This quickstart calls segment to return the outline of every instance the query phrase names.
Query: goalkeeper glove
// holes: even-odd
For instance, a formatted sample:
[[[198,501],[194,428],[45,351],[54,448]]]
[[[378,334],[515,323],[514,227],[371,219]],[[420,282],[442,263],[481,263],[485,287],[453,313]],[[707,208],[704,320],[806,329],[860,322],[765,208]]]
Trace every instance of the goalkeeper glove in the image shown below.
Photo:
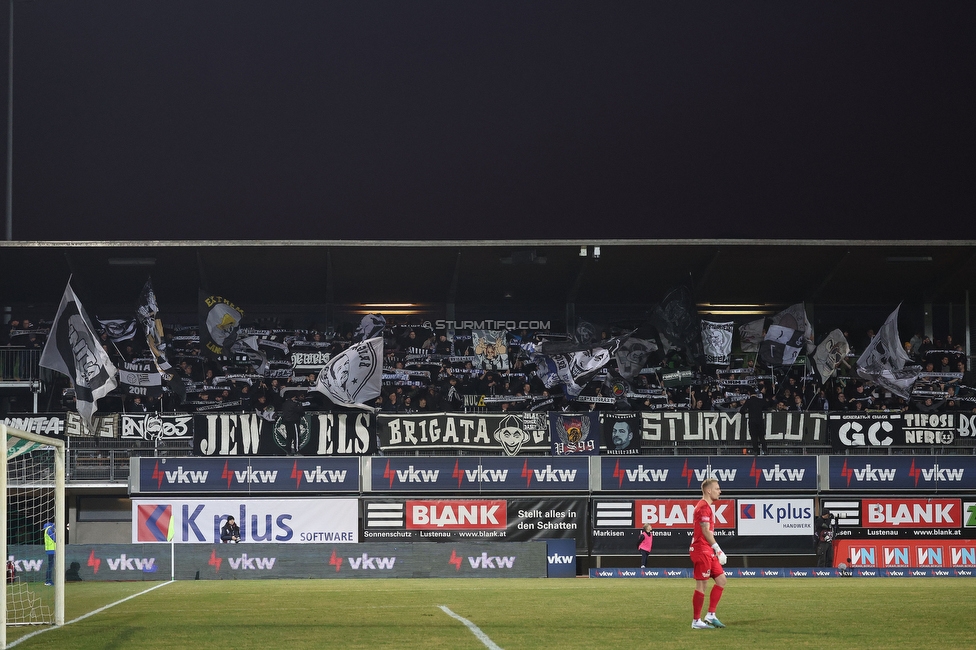
[[[727,561],[727,556],[722,550],[717,542],[712,544],[712,548],[716,555],[721,565],[725,565]]]

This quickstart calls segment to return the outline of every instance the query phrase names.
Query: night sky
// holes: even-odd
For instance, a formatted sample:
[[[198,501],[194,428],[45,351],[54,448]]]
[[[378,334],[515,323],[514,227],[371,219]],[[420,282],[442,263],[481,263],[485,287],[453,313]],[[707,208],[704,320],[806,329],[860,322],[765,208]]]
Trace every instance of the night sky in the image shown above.
[[[233,0],[15,0],[13,238],[19,240],[120,239],[473,239],[678,238],[975,239],[976,2],[592,2]]]

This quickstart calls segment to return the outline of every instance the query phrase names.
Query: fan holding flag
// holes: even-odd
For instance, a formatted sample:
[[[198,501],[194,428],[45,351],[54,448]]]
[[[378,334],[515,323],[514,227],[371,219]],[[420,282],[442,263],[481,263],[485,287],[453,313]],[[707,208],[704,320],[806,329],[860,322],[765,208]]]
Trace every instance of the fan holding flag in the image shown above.
[[[337,406],[373,411],[375,409],[365,404],[380,396],[382,380],[383,337],[374,337],[352,345],[336,356],[320,371],[315,384],[311,389],[324,394]]]
[[[59,372],[69,377],[74,386],[78,412],[88,429],[92,428],[93,415],[97,410],[97,401],[116,388],[118,371],[103,348],[90,319],[71,287],[69,279],[39,362],[40,366]]]

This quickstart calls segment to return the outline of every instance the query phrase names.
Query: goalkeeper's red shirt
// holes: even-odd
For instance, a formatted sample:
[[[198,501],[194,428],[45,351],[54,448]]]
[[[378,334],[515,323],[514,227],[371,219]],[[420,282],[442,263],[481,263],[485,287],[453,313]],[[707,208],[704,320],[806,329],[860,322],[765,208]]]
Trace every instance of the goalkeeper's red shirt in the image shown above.
[[[714,533],[714,514],[711,506],[705,499],[701,499],[695,507],[693,515],[693,535],[691,547],[691,551],[703,551],[710,548],[710,544],[707,542],[703,533],[701,524],[707,521],[709,531]]]

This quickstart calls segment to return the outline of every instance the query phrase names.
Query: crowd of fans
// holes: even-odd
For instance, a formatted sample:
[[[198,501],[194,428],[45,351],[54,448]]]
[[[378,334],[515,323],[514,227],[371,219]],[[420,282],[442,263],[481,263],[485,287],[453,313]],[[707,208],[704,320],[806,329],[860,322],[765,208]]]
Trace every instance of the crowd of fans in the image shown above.
[[[755,354],[736,354],[730,366],[690,366],[680,350],[652,352],[638,372],[625,381],[618,373],[615,360],[587,381],[580,395],[568,398],[560,384],[547,386],[527,343],[537,344],[553,337],[549,332],[507,332],[503,368],[485,366],[470,332],[435,332],[425,326],[390,323],[384,329],[383,393],[370,405],[385,413],[412,413],[473,410],[502,411],[540,410],[653,410],[672,409],[737,411],[753,389],[765,399],[768,411],[976,411],[976,385],[963,348],[948,335],[937,341],[916,334],[904,347],[922,371],[908,400],[858,378],[853,368],[857,353],[853,351],[824,385],[809,364],[799,363],[789,367],[765,367]],[[324,394],[314,390],[319,367],[353,343],[353,331],[342,334],[310,330],[244,329],[239,334],[256,342],[251,352],[215,359],[202,354],[195,326],[176,326],[165,329],[167,370],[161,390],[135,394],[124,384],[99,403],[99,411],[147,412],[166,411],[254,410],[270,419],[292,392],[298,391],[310,410],[330,410],[334,408]],[[106,330],[101,333],[103,345],[116,365],[153,360],[145,341],[138,333],[116,342]],[[47,329],[25,319],[11,321],[0,340],[9,349],[42,350]],[[71,387],[59,386],[69,399],[53,402],[48,406],[70,408]],[[596,336],[596,340],[613,338],[614,330]]]

